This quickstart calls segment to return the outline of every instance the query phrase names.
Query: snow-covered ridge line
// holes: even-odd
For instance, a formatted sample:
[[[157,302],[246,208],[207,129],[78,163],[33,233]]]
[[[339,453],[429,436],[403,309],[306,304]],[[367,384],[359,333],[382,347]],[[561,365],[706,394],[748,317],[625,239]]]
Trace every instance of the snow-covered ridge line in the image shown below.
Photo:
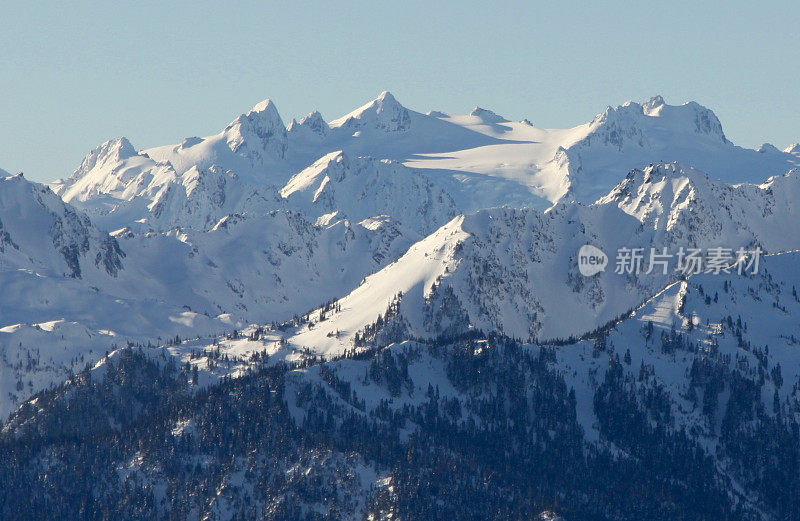
[[[800,165],[800,159],[791,147],[766,153],[736,147],[728,141],[714,112],[694,102],[672,107],[657,96],[642,104],[630,102],[604,111],[587,124],[568,129],[539,129],[525,122],[513,123],[489,110],[476,108],[468,116],[435,112],[424,114],[405,108],[388,92],[328,125],[317,111],[286,127],[273,102],[267,99],[232,121],[219,135],[186,139],[183,143],[137,152],[125,138],[105,143],[90,153],[73,175],[52,185],[64,198],[101,215],[127,207],[133,197],[143,197],[152,202],[162,186],[181,183],[180,178],[193,167],[203,172],[213,167],[236,174],[243,192],[281,188],[298,173],[332,152],[343,151],[350,155],[394,160],[419,170],[437,189],[446,191],[464,212],[499,205],[542,208],[564,198],[590,202],[609,191],[619,180],[619,173],[657,161],[678,161],[729,182],[759,182],[771,175],[778,175]]]

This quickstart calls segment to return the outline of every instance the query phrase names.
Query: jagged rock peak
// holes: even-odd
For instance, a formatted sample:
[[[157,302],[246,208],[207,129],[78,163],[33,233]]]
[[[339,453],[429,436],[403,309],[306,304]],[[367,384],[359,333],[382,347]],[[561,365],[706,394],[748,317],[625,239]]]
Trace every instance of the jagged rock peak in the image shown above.
[[[662,96],[657,95],[642,104],[631,101],[616,107],[609,107],[593,119],[591,125],[596,131],[604,128],[609,129],[609,139],[611,144],[621,146],[625,140],[632,139],[640,143],[644,134],[655,125],[659,128],[666,129],[676,134],[696,134],[709,136],[713,139],[728,143],[719,120],[713,111],[693,101],[678,105],[668,105]]]
[[[375,129],[385,132],[402,132],[408,130],[411,124],[411,116],[409,111],[397,101],[395,97],[388,91],[383,91],[377,98],[346,115],[331,122],[330,128],[345,128],[357,130],[364,129]]]
[[[793,143],[784,149],[783,152],[791,154],[800,155],[800,143]]]
[[[296,132],[301,129],[305,128],[321,136],[326,136],[330,129],[327,123],[319,112],[315,110],[305,116],[298,122],[294,118],[288,127],[288,132]]]
[[[644,190],[661,190],[667,187],[669,181],[681,180],[695,186],[702,185],[717,184],[704,172],[681,164],[677,162],[651,164],[642,169],[632,169],[624,179],[605,196],[599,199],[596,203],[601,204],[613,201],[619,201]]]
[[[114,278],[123,267],[121,259],[125,256],[114,239],[96,228],[87,216],[66,203],[47,186],[28,181],[19,173],[18,175],[0,178],[0,254],[19,252],[24,263],[33,261],[41,268],[72,278],[80,279],[86,267],[92,264]]]
[[[642,105],[643,110],[645,114],[651,115],[655,115],[655,113],[663,107],[667,105],[663,97],[657,94],[649,99],[649,100]]]
[[[508,122],[508,120],[492,111],[488,109],[486,109],[476,106],[470,113],[471,116],[477,117],[486,123],[497,123]]]
[[[81,177],[93,169],[95,166],[110,162],[118,163],[130,157],[136,156],[138,153],[129,140],[125,136],[117,139],[107,141],[95,148],[87,154],[79,166],[73,173],[71,178],[76,179]]]
[[[280,158],[284,157],[287,144],[287,130],[274,104],[269,98],[255,105],[247,114],[242,114],[227,126],[224,132],[227,136],[227,142],[232,151],[241,153],[246,157],[262,162],[265,158],[264,153]]]
[[[271,99],[268,98],[258,103],[249,111],[247,115],[252,115],[250,114],[257,113],[268,112],[271,114],[278,115],[277,109],[274,103]],[[280,118],[280,116],[277,117]]]

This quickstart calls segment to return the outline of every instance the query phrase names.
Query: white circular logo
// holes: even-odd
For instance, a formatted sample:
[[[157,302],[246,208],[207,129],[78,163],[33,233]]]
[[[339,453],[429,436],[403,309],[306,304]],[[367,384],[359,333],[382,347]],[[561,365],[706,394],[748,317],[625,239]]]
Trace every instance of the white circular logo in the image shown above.
[[[588,277],[592,276],[604,270],[608,264],[608,258],[604,252],[595,246],[589,245],[583,245],[578,252],[578,265],[579,271],[583,276]]]

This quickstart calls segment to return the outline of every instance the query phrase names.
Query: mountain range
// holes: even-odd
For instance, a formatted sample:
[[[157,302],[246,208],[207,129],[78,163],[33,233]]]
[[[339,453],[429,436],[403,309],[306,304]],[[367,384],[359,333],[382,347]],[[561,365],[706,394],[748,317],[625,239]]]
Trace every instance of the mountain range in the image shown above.
[[[449,455],[460,493],[498,509],[503,497],[525,497],[505,518],[564,515],[567,519],[714,518],[791,519],[800,509],[790,494],[800,492],[797,441],[800,418],[800,299],[797,295],[800,240],[800,146],[745,148],[731,144],[714,112],[694,102],[670,106],[659,96],[606,109],[587,123],[570,129],[545,129],[477,107],[466,115],[413,111],[386,93],[331,123],[315,111],[286,125],[271,99],[259,103],[214,135],[138,151],[124,136],[92,149],[72,174],[45,185],[0,172],[0,447],[29,442],[42,450],[22,460],[3,455],[5,488],[34,483],[44,513],[48,489],[72,481],[70,468],[90,468],[73,444],[49,476],[41,466],[62,439],[88,440],[97,431],[122,447],[93,471],[104,475],[101,485],[86,484],[99,501],[80,507],[119,518],[236,519],[239,513],[267,518],[435,518],[412,500],[416,493],[440,502],[436,515],[476,516],[481,503],[449,501],[430,489],[448,481],[437,461],[415,460],[429,479],[424,488],[400,462],[422,439]],[[251,392],[265,392],[263,426],[297,439],[268,449],[250,444],[246,428],[231,453],[187,452],[180,464],[197,468],[189,491],[179,485],[188,477],[143,440],[168,438],[182,455],[187,431],[198,441],[232,427],[199,416],[208,405],[251,411]],[[676,252],[690,249],[759,251],[761,265],[752,273],[625,272],[615,270],[616,254],[624,248]],[[643,501],[636,505],[584,478],[606,479],[605,467],[642,474]],[[608,255],[609,267],[591,277],[580,274],[578,251],[589,244]],[[113,479],[146,497],[144,510],[121,510]],[[572,477],[576,486],[554,482],[548,454],[585,471]],[[492,460],[471,459],[472,443],[492,448],[491,434],[514,448]],[[81,411],[95,430],[61,421],[68,410]],[[324,497],[316,497],[295,473],[314,476]],[[393,440],[386,446],[371,445],[355,428]],[[703,463],[689,470],[677,468],[687,450]],[[17,517],[25,505],[4,499],[0,511]],[[131,404],[116,403],[125,386],[132,386]],[[518,478],[541,466],[541,481]],[[474,468],[486,482],[470,482],[466,468]],[[647,464],[660,457],[658,469],[647,477]],[[441,433],[454,435],[463,445],[449,445]],[[197,458],[218,465],[211,473]]]

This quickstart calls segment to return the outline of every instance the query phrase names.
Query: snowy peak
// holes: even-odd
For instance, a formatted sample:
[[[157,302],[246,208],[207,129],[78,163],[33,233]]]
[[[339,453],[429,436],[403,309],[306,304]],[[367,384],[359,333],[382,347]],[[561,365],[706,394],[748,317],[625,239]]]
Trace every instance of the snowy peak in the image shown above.
[[[0,178],[0,259],[5,268],[27,269],[60,277],[83,278],[89,273],[115,277],[122,268],[122,260],[125,256],[114,238],[96,229],[88,218],[61,200],[55,193],[45,186],[29,182],[21,175]]]
[[[695,127],[696,132],[700,134],[706,134],[717,138],[724,143],[729,143],[724,134],[721,123],[714,112],[694,102],[691,102],[683,106],[689,107],[693,111]]]
[[[287,130],[274,104],[269,98],[255,105],[247,114],[242,114],[227,126],[223,132],[229,148],[233,151],[262,165],[269,158],[283,159],[287,149]]]
[[[643,114],[641,106],[633,102],[629,102],[615,108],[607,107],[605,111],[594,118],[590,124],[590,132],[584,141],[589,146],[600,140],[600,144],[614,146],[620,150],[626,142],[636,139],[639,146],[643,146],[641,131],[638,127],[639,116]]]
[[[800,156],[800,143],[793,143],[782,151],[786,153],[795,155]]]
[[[601,201],[612,199],[618,200],[633,193],[646,189],[650,189],[660,183],[677,179],[695,182],[702,179],[708,183],[712,182],[704,172],[674,162],[672,163],[664,163],[652,164],[642,169],[634,169],[611,191],[609,195],[601,199]]]
[[[152,192],[154,187],[158,187],[176,178],[174,170],[169,163],[158,163],[145,154],[132,153],[133,149],[126,140],[122,142],[108,142],[91,153],[76,172],[68,179],[54,183],[50,186],[64,201],[84,203],[96,198],[101,207],[104,199],[113,198],[123,200],[128,200],[144,192]]]
[[[185,188],[187,197],[191,197],[196,192],[214,186],[224,188],[226,178],[235,181],[239,178],[235,173],[228,171],[224,171],[216,165],[212,165],[209,169],[200,169],[196,166],[184,173],[181,177],[181,181]],[[219,198],[218,204],[223,204],[225,195],[224,190],[215,192],[212,196]]]
[[[661,95],[655,95],[646,102],[642,104],[643,111],[646,115],[651,116],[657,117],[665,105],[666,107],[666,103],[664,99]]]
[[[137,155],[137,151],[126,137],[107,141],[94,149],[84,158],[81,164],[72,175],[69,179],[79,179],[96,168],[105,166],[118,164],[127,159]]]
[[[776,153],[759,153],[755,150],[734,146],[725,136],[719,121],[712,111],[694,102],[689,102],[679,106],[668,105],[659,95],[642,104],[629,102],[615,108],[610,107],[593,119],[588,125],[580,127],[582,135],[578,140],[564,147],[567,158],[557,172],[569,180],[572,198],[585,202],[593,201],[604,195],[619,182],[621,173],[649,164],[663,162],[676,162],[696,168],[728,183],[759,183],[770,176],[784,173],[797,165],[795,155]]]
[[[626,178],[606,196],[598,200],[596,205],[612,204],[635,217],[655,233],[655,240],[665,245],[684,244],[694,247],[705,246],[733,247],[738,245],[759,244],[768,252],[784,251],[800,247],[800,235],[792,224],[797,217],[796,204],[792,201],[800,196],[800,186],[796,170],[782,176],[776,176],[760,186],[749,184],[733,186],[711,178],[704,172],[675,163],[662,163],[630,172]]]
[[[501,116],[490,110],[486,109],[476,106],[470,113],[469,115],[481,119],[484,123],[491,124],[501,123],[508,122],[508,120]]]
[[[330,180],[328,173],[333,170],[332,163],[342,165],[349,162],[343,151],[335,151],[323,156],[311,165],[292,177],[286,185],[281,189],[280,193],[282,197],[287,198],[298,192],[302,191],[317,183],[328,182],[320,179],[326,177]],[[336,177],[340,179],[341,173],[334,177]],[[347,168],[343,166],[340,170],[341,171]]]
[[[325,137],[328,133],[330,129],[320,113],[315,110],[301,119],[299,123],[293,119],[288,128],[288,132],[292,134],[300,132],[309,133],[321,137]]]
[[[345,128],[349,130],[374,129],[388,133],[408,131],[411,124],[411,117],[409,111],[398,102],[390,92],[384,91],[375,99],[352,112],[330,123],[330,128]]]
[[[797,206],[800,206],[800,169],[793,169],[783,175],[770,177],[767,181],[757,187],[758,189],[766,191],[770,195],[780,198],[787,209],[793,209]],[[743,187],[751,190],[756,187],[751,187],[744,185]]]
[[[272,120],[276,119],[280,120],[280,117],[274,103],[271,99],[268,98],[256,104],[246,115],[246,116],[250,117],[254,114],[262,114],[268,119]]]
[[[161,187],[148,205],[149,214],[146,220],[146,227],[161,231],[165,231],[178,227],[185,230],[206,231],[213,227],[220,219],[232,214],[242,214],[263,215],[284,206],[274,186],[254,186],[243,182],[235,172],[215,164],[205,168],[194,166],[182,174],[178,180]]]
[[[608,107],[603,113],[597,115],[590,125],[591,133],[588,139],[598,139],[604,144],[621,149],[631,143],[642,147],[659,133],[667,132],[673,135],[682,135],[705,136],[717,142],[729,143],[723,132],[721,123],[712,111],[693,101],[679,106],[668,105],[661,96],[655,96],[642,105],[631,101],[615,108]]]
[[[194,166],[180,176],[176,182],[165,185],[155,195],[152,201],[148,206],[150,213],[149,224],[153,226],[155,220],[163,222],[163,228],[169,229],[174,226],[195,226],[201,229],[207,227],[208,221],[219,218],[218,212],[225,204],[228,198],[229,184],[235,184],[238,180],[237,176],[230,171],[226,171],[215,165],[206,169]],[[189,218],[194,215],[194,219]]]
[[[355,222],[371,217],[387,215],[399,220],[419,233],[429,233],[457,215],[458,209],[449,194],[424,177],[398,163],[366,157],[352,157],[340,150],[326,155],[291,178],[279,192],[290,204],[317,220],[329,220],[334,214],[338,219],[347,218]]]
[[[707,195],[711,192],[726,188],[723,183],[713,181],[704,173],[692,168],[684,167],[677,163],[662,163],[651,165],[642,170],[636,169],[632,170],[623,181],[606,196],[598,200],[596,204],[615,203],[628,213],[643,221],[670,211],[675,207],[684,207],[694,202],[700,193]]]
[[[773,153],[780,154],[781,152],[779,149],[770,143],[764,143],[756,150],[760,153],[768,153],[772,154]]]

